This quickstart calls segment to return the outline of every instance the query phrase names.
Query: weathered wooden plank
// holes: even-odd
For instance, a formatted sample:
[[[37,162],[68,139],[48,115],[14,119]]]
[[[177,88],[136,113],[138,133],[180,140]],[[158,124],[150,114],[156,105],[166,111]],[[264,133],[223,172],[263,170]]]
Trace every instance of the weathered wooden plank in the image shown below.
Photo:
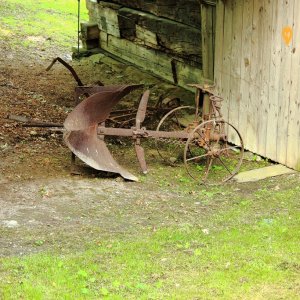
[[[263,24],[263,20],[261,18],[261,1],[254,0],[253,5],[252,30],[251,41],[252,45],[250,63],[251,63],[250,72],[250,82],[251,98],[251,102],[248,108],[250,116],[247,120],[247,140],[249,144],[249,150],[257,153],[258,149],[257,140],[257,136],[259,133],[258,122],[257,120],[260,108],[259,103],[259,98],[260,92],[259,92],[261,76],[260,69],[261,60],[261,56],[260,47],[264,47],[261,44],[261,32]]]
[[[89,17],[89,21],[92,23],[97,23],[98,17],[98,13],[97,15],[98,9],[97,11],[98,4],[96,0],[86,0],[86,7],[88,11]]]
[[[136,42],[143,45],[156,49],[160,48],[159,47],[157,38],[157,34],[142,27],[138,25],[136,25],[136,31],[135,29],[136,35]]]
[[[134,40],[136,37],[136,25],[138,24],[139,14],[137,10],[134,10],[127,7],[122,7],[124,8],[119,9],[118,14],[120,31],[121,37],[130,40]]]
[[[230,122],[234,127],[238,128],[239,122],[239,110],[241,98],[240,88],[241,82],[241,51],[242,41],[243,19],[243,1],[232,0],[232,8],[233,12],[232,21],[232,41],[231,39],[232,47],[232,59],[230,69],[230,80],[229,103],[229,116]],[[228,135],[229,139],[235,144],[239,144],[239,138],[234,130],[229,130]]]
[[[291,82],[292,42],[287,46],[282,38],[281,43],[282,47],[281,50],[280,73],[279,87],[278,102],[279,110],[277,124],[277,161],[283,164],[286,164],[287,154],[287,143],[289,115],[290,92],[291,88]],[[280,17],[281,15],[283,27],[279,33],[280,34],[282,33],[282,29],[287,26],[293,26],[293,18],[294,0],[281,0],[280,4],[281,6]]]
[[[215,49],[215,54],[214,73],[215,90],[221,97],[222,93],[221,89],[222,81],[222,77],[223,55],[223,45],[224,33],[223,29],[224,23],[224,3],[223,1],[219,1],[217,2],[216,11],[216,28]]]
[[[291,82],[289,117],[288,135],[287,142],[287,165],[299,171],[300,171],[300,21],[299,17],[300,9],[300,1],[294,1],[294,12],[292,50]]]
[[[250,79],[251,61],[252,41],[251,43],[252,35],[252,27],[253,5],[253,0],[246,0],[244,1],[242,17],[243,16],[242,42],[241,49],[241,79],[240,93],[242,97],[239,108],[239,124],[238,129],[240,132],[244,141],[246,149],[249,149],[249,145],[251,145],[251,141],[248,140],[247,135],[248,121],[253,117],[250,112],[249,108],[251,105],[251,96]]]
[[[118,10],[119,10],[121,6],[113,3],[102,1],[97,2],[96,4],[94,0],[87,0],[87,7],[89,11],[90,21],[92,22],[96,22],[98,25],[100,30],[120,38],[120,34],[118,18]]]
[[[201,25],[202,47],[202,64],[203,74],[205,78],[213,80],[214,73],[214,36],[213,34],[214,30],[213,13],[214,7],[206,4],[201,4],[201,17],[202,21]]]
[[[139,44],[142,40],[148,46],[155,48],[155,49],[160,48],[161,50],[183,58],[188,57],[190,60],[198,63],[199,67],[201,67],[201,31],[192,27],[170,20],[162,18],[143,12],[128,8],[121,8],[119,11],[119,21],[121,36],[132,41],[136,40]],[[142,31],[147,32],[148,39],[150,36],[152,40],[145,41],[141,36]],[[154,39],[156,42],[152,43]]]
[[[196,0],[155,0],[151,1],[135,0],[114,0],[110,2],[114,2],[126,7],[144,11],[144,12],[148,12],[157,16],[166,18],[188,25],[196,28],[200,28],[201,21],[200,14],[200,1]]]
[[[225,120],[230,121],[228,108],[229,110],[230,92],[230,71],[232,56],[231,57],[232,47],[231,43],[232,33],[232,0],[229,0],[224,3],[225,12],[224,15],[224,34],[223,55],[222,78],[222,84],[221,93],[223,97],[224,101],[222,103],[222,112]]]
[[[156,17],[150,14],[142,13],[137,11],[136,13],[139,15],[138,21],[138,25],[156,34],[160,46],[176,54],[180,55],[189,56],[193,59],[193,58],[200,57],[201,49],[201,31],[192,27],[170,20],[163,18]]]
[[[264,48],[266,42],[263,38],[262,34],[264,26],[265,26],[263,16],[263,2],[261,1],[254,0],[253,16],[252,25],[253,29],[252,38],[251,73],[250,71],[251,93],[252,102],[249,107],[252,117],[253,118],[249,119],[248,126],[250,129],[248,132],[248,137],[251,143],[251,147],[250,150],[258,154],[259,144],[258,146],[259,136],[262,132],[259,126],[260,122],[261,101],[262,79],[262,48]]]
[[[263,21],[263,23],[260,31],[259,40],[258,46],[260,50],[260,60],[261,62],[258,67],[259,69],[259,76],[257,77],[256,86],[255,88],[259,90],[259,96],[257,100],[259,101],[259,108],[257,116],[257,151],[261,156],[266,156],[266,142],[268,119],[268,109],[269,91],[270,69],[271,60],[270,55],[272,47],[272,36],[273,14],[273,7],[272,3],[268,0],[264,0],[261,4],[260,13],[260,17]]]
[[[169,81],[174,82],[174,75],[173,73],[175,70],[177,79],[178,85],[188,89],[186,84],[196,82],[203,82],[203,76],[202,71],[198,68],[187,65],[185,62],[175,61],[176,66],[174,71],[174,61],[173,57],[159,51],[152,49],[146,48],[131,41],[123,39],[119,39],[113,36],[108,35],[102,31],[100,34],[100,44],[102,48],[119,57],[152,73]]]
[[[267,132],[266,135],[266,156],[271,159],[275,161],[277,160],[277,130],[278,108],[278,96],[280,80],[280,72],[281,50],[282,38],[281,33],[283,25],[283,21],[281,17],[281,0],[276,0],[272,1],[273,8],[272,35],[271,44],[272,46],[270,58],[271,58],[270,69],[269,87],[268,108]]]

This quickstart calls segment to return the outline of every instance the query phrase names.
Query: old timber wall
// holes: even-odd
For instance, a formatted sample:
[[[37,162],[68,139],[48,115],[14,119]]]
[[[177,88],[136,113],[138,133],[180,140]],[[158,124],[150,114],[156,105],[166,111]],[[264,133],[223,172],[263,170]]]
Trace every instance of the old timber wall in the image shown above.
[[[104,1],[86,0],[87,6],[89,11],[90,23],[96,23],[100,29],[99,36],[99,44],[101,48],[123,59],[174,83],[184,87],[189,83],[198,82],[203,82],[203,77],[201,19],[201,8],[198,0],[159,0],[147,1],[135,0],[131,1],[127,0]]]
[[[223,1],[219,0],[217,4],[216,46],[215,59],[215,81],[218,92],[224,99],[223,109],[224,117],[237,127],[243,136],[246,148],[254,152],[295,169],[300,170],[300,1],[288,0],[229,0]]]

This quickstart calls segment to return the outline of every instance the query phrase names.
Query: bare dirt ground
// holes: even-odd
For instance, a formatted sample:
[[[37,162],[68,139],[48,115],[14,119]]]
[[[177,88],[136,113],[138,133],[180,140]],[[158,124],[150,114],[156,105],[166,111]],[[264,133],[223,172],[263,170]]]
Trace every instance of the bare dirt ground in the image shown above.
[[[157,189],[148,184],[146,190],[143,184],[126,182],[121,178],[104,178],[108,175],[75,177],[70,175],[70,153],[62,139],[62,134],[47,129],[26,127],[17,122],[7,120],[7,116],[11,114],[24,116],[31,119],[51,122],[62,123],[74,106],[73,92],[76,83],[67,70],[61,64],[56,64],[51,71],[45,72],[46,68],[54,57],[59,56],[65,59],[70,59],[70,54],[62,53],[60,49],[37,50],[32,54],[21,48],[13,49],[8,45],[0,44],[0,95],[1,99],[0,126],[0,151],[1,155],[0,196],[0,255],[24,254],[32,251],[53,245],[60,247],[67,244],[76,245],[76,240],[91,240],[100,234],[125,232],[149,227],[154,228],[158,218],[169,220],[171,211],[161,215],[161,204],[167,202],[171,210],[174,193]],[[152,94],[152,103],[156,102],[160,96],[182,95],[189,98],[190,94],[166,83],[162,83],[156,78],[140,72],[134,68],[101,56],[104,62],[99,62],[99,57],[71,62],[85,83],[91,84],[100,80],[106,84],[136,83],[155,84]],[[132,153],[128,154],[127,161],[123,161],[135,174],[139,171]],[[140,89],[127,100],[130,105],[136,104],[142,91]],[[128,148],[123,147],[118,153],[128,152]],[[152,216],[153,211],[157,212],[159,216]],[[158,203],[156,199],[162,199],[163,203]]]
[[[0,153],[1,157],[0,164],[0,256],[26,254],[47,249],[79,249],[84,242],[93,241],[107,235],[119,235],[155,229],[160,226],[193,224],[202,227],[204,216],[211,215],[232,200],[233,195],[248,195],[258,188],[256,184],[239,186],[232,184],[213,192],[199,193],[199,187],[189,188],[179,185],[186,180],[181,169],[167,168],[159,163],[157,154],[151,148],[147,149],[147,158],[150,168],[150,174],[146,177],[141,177],[141,183],[126,182],[120,177],[107,177],[107,173],[99,176],[70,176],[70,152],[64,144],[61,133],[39,128],[26,128],[15,122],[10,122],[5,118],[10,114],[20,115],[37,120],[62,123],[74,105],[73,93],[76,83],[65,68],[58,64],[47,73],[45,69],[54,57],[59,56],[69,59],[70,54],[63,53],[60,49],[38,49],[32,54],[23,49],[11,49],[8,45],[0,44]],[[71,62],[85,83],[91,84],[100,80],[106,84],[135,83],[153,84],[151,91],[151,100],[154,104],[160,97],[179,96],[183,102],[193,98],[191,94],[151,76],[141,72],[132,67],[102,56],[94,58]],[[117,141],[112,148],[119,161],[136,175],[139,171],[132,148]],[[126,101],[131,105],[136,105],[142,90],[131,95]],[[299,183],[298,175],[287,176],[292,184]],[[268,188],[276,188],[279,181],[275,179],[267,183]],[[212,204],[207,200],[212,194],[216,197]],[[174,175],[174,186],[170,177]]]

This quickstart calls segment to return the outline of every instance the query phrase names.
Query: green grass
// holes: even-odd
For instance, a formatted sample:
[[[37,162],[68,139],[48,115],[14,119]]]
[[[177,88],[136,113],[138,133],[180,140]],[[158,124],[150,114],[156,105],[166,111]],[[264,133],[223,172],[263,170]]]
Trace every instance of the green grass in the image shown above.
[[[236,203],[232,208],[217,215],[206,223],[203,228],[188,226],[173,228],[162,228],[154,232],[150,231],[131,237],[126,236],[101,239],[86,246],[86,251],[72,254],[44,253],[23,257],[4,258],[0,260],[0,298],[9,299],[98,299],[102,298],[113,299],[298,299],[300,288],[300,261],[299,242],[300,238],[299,223],[300,214],[295,208],[295,197],[299,197],[299,188],[285,197],[285,207],[289,209],[288,216],[283,209],[281,213],[274,212],[270,209],[264,211],[260,204],[245,200]],[[269,195],[267,191],[259,191],[256,196],[261,197]],[[281,199],[285,192],[279,192],[275,198]],[[260,213],[255,213],[259,207]],[[249,212],[253,218],[248,218]]]
[[[29,36],[42,37],[46,39],[44,43],[46,46],[51,43],[57,46],[65,47],[70,49],[72,45],[76,43],[77,39],[77,6],[78,2],[75,0],[52,0],[54,1],[44,0],[35,1],[33,0],[27,0],[23,1],[19,0],[11,0],[1,2],[0,9],[0,23],[1,27],[0,32],[0,38],[9,39],[11,44],[16,47],[19,45],[24,46],[29,48],[41,45],[41,41],[37,42],[27,40]],[[87,12],[85,5],[85,1],[81,1],[81,20],[83,21],[88,19]]]
[[[294,185],[283,190],[269,189],[270,184],[259,183],[252,191],[241,193],[234,191],[235,186],[221,186],[207,187],[196,185],[183,168],[164,167],[160,164],[146,177],[141,177],[145,190],[151,184],[157,187],[177,194],[187,209],[192,209],[192,203],[197,202],[209,209],[214,208],[206,217],[195,214],[201,221],[201,225],[183,225],[146,229],[133,235],[121,235],[113,234],[74,248],[84,250],[76,252],[71,247],[61,252],[54,246],[47,251],[31,255],[0,258],[0,299],[156,299],[299,299],[300,291],[300,254],[299,250],[300,230],[300,216],[299,211],[300,187]],[[0,3],[0,39],[6,39],[15,47],[55,46],[69,48],[77,40],[77,0],[35,1],[8,0]],[[47,248],[47,239],[43,237],[36,238],[33,246],[38,250]],[[268,164],[266,162],[249,162],[242,166],[242,170]],[[82,0],[82,18],[87,20],[87,13],[84,9],[85,4]],[[48,191],[42,186],[38,192],[42,196]],[[46,40],[42,42],[27,37],[42,37]],[[203,172],[203,168],[198,168],[199,173]],[[7,229],[5,234],[13,234]]]

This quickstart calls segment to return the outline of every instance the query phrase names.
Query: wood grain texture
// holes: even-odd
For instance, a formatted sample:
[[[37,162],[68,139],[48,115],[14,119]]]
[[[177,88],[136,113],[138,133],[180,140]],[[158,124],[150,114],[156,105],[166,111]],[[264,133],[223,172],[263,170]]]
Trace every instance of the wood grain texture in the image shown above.
[[[240,84],[241,86],[241,58],[242,42],[243,20],[243,1],[232,0],[232,8],[233,12],[232,19],[232,51],[231,55],[232,59],[230,69],[230,83],[229,98],[228,119],[234,127],[238,128],[239,124],[239,110],[241,99]],[[240,139],[232,128],[228,133],[229,138],[233,143],[238,144]]]
[[[239,128],[245,143],[245,148],[259,154],[298,170],[300,169],[300,48],[300,1],[294,0],[247,0],[241,1],[231,0],[217,2],[217,33],[215,67],[215,75],[216,89],[224,99],[224,117]],[[290,44],[283,40],[282,31],[287,26],[292,27],[293,37]],[[234,138],[229,135],[230,141],[235,142]]]
[[[251,58],[252,44],[252,32],[253,0],[245,0],[244,2],[242,15],[243,19],[243,23],[241,53],[241,80],[240,93],[241,97],[239,109],[239,124],[238,128],[243,138],[246,148],[249,149],[252,142],[248,139],[248,124],[253,117],[249,108],[252,104],[251,92],[250,85],[250,76],[252,64]]]
[[[201,24],[200,11],[200,1],[196,0],[153,0],[149,1],[139,0],[114,0],[110,2],[118,3],[123,6],[139,10],[150,13],[159,17],[167,18],[196,28],[200,28]]]
[[[222,104],[222,112],[225,120],[230,122],[229,115],[230,90],[230,75],[232,56],[232,46],[231,42],[232,36],[232,1],[228,0],[225,4],[224,17],[224,40],[222,58],[223,62],[222,73],[222,78],[221,93],[224,100]]]
[[[289,114],[288,134],[287,143],[287,165],[294,165],[296,170],[300,171],[300,21],[299,16],[296,12],[300,12],[300,1],[295,1],[294,4],[293,36],[291,47],[292,54],[291,79],[290,101]]]
[[[286,45],[282,38],[281,43],[282,47],[281,49],[280,72],[279,84],[278,103],[277,135],[277,160],[286,165],[287,149],[287,143],[289,115],[289,108],[291,85],[291,78],[292,56],[292,44]],[[282,20],[283,27],[288,26],[292,26],[294,14],[293,15],[294,4],[294,0],[283,0],[279,2],[280,6],[280,15],[279,15]],[[282,34],[282,28],[280,33],[278,34]]]
[[[264,0],[261,4],[261,8],[260,17],[264,20],[262,26],[260,37],[259,48],[259,54],[261,62],[259,69],[259,76],[256,84],[258,87],[261,83],[261,87],[259,89],[259,95],[258,99],[259,103],[259,107],[257,121],[257,126],[259,133],[257,136],[257,152],[261,155],[266,156],[266,141],[267,135],[268,115],[269,113],[268,108],[269,92],[270,72],[270,68],[271,62],[270,55],[272,48],[272,36],[273,14],[273,7],[272,2],[268,0]]]
[[[224,32],[224,16],[225,12],[224,3],[223,1],[219,1],[217,6],[216,7],[216,28],[215,49],[215,53],[214,72],[214,76],[215,88],[217,93],[221,93],[222,79],[223,58],[223,54]]]
[[[198,38],[202,37],[202,62],[202,66],[204,77],[212,80],[214,75],[214,33],[214,13],[215,7],[206,4],[202,4],[201,7],[201,34]]]
[[[270,73],[269,86],[268,109],[267,131],[266,136],[266,156],[277,162],[277,134],[278,106],[278,94],[280,86],[280,69],[279,69],[281,58],[281,49],[282,41],[281,32],[283,25],[282,19],[279,18],[281,9],[280,0],[273,0],[273,6],[272,36],[271,41],[272,46],[270,56]]]

